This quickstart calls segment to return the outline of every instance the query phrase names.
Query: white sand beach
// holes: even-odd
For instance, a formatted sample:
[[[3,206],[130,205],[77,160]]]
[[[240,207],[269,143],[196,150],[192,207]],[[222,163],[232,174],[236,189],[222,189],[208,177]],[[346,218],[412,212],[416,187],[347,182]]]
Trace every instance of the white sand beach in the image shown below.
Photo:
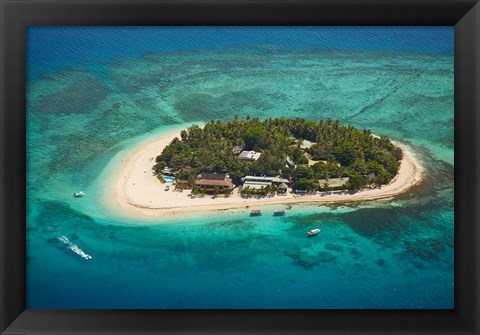
[[[359,191],[353,194],[342,192],[331,192],[327,194],[319,192],[315,195],[295,195],[289,192],[287,195],[258,198],[242,198],[238,193],[236,188],[230,197],[220,196],[214,199],[212,196],[192,197],[189,190],[175,191],[173,186],[169,191],[165,191],[165,186],[170,184],[162,184],[153,174],[152,167],[155,163],[155,157],[161,153],[164,147],[168,145],[174,137],[179,136],[179,130],[159,135],[141,143],[130,151],[122,159],[118,166],[112,167],[113,173],[107,176],[107,179],[103,202],[112,213],[138,218],[156,218],[191,215],[200,212],[262,206],[276,204],[294,204],[346,202],[366,201],[392,197],[404,192],[421,181],[424,170],[409,148],[405,145],[397,142],[395,144],[403,149],[403,157],[399,173],[388,185],[384,185],[379,188]]]

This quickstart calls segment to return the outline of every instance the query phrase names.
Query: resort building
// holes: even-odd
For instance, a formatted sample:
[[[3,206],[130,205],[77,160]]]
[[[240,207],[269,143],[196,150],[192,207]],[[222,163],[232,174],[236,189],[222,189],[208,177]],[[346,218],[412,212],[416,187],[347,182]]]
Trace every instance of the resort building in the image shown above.
[[[200,173],[195,180],[195,184],[203,189],[212,190],[216,187],[220,187],[221,189],[234,188],[234,184],[228,174],[224,173]]]
[[[263,187],[274,185],[279,189],[279,193],[286,193],[290,180],[279,177],[255,176],[247,176],[241,179],[244,182],[243,187],[248,187],[252,188],[259,189]]]
[[[241,179],[244,182],[243,187],[247,187],[257,189],[259,189],[272,185],[272,184],[274,177],[253,176],[247,176]]]
[[[273,177],[272,182],[275,186],[278,186],[283,183],[288,184],[291,182],[288,179],[282,178],[278,176],[277,177]]]
[[[242,151],[238,157],[239,160],[244,161],[254,161],[258,160],[261,155],[261,153],[253,151]]]
[[[348,177],[343,177],[341,178],[319,179],[319,183],[320,187],[321,190],[325,189],[325,184],[328,184],[328,188],[330,189],[341,188],[347,184],[349,182],[350,178]]]
[[[311,147],[316,143],[314,142],[312,142],[307,140],[303,140],[300,146],[300,148],[305,150]]]

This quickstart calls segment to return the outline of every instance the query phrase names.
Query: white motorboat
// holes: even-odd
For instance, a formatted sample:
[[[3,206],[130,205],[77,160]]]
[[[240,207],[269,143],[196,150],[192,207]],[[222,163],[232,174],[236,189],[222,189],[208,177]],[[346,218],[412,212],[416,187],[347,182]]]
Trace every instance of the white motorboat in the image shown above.
[[[75,192],[74,195],[74,197],[81,197],[85,196],[85,193],[81,191],[77,192]]]
[[[308,237],[313,236],[317,234],[321,231],[320,229],[316,228],[317,229],[313,229],[307,232],[307,235],[310,236]]]

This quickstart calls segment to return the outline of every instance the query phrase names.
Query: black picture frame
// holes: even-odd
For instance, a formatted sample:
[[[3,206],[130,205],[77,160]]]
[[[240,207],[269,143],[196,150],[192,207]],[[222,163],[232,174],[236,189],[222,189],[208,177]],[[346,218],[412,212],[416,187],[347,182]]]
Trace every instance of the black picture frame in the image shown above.
[[[114,0],[94,1],[0,0],[1,44],[1,120],[1,168],[0,172],[1,198],[0,333],[5,334],[216,334],[400,334],[479,334],[479,191],[479,178],[480,6],[478,1],[464,0],[451,1],[345,0],[330,1],[292,0],[251,1],[181,0],[176,1]],[[455,308],[450,310],[190,310],[25,310],[25,211],[26,205],[25,182],[25,100],[26,82],[25,69],[26,27],[33,25],[314,25],[455,25]]]

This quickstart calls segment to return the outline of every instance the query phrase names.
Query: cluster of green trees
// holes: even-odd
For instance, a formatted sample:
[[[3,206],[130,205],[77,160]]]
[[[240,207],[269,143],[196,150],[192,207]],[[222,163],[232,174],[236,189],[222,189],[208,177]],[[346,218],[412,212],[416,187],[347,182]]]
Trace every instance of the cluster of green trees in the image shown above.
[[[261,195],[263,196],[277,192],[278,188],[274,185],[267,185],[267,186],[260,188],[252,188],[248,186],[244,187],[242,187],[241,191],[241,195]]]
[[[176,179],[185,181],[192,187],[197,175],[202,172],[228,172],[234,183],[239,185],[244,175],[259,175],[274,176],[279,175],[293,181],[293,188],[310,191],[319,189],[318,179],[342,177],[350,177],[349,189],[356,190],[369,183],[386,184],[398,173],[402,153],[401,149],[394,146],[387,137],[374,137],[369,130],[359,130],[351,126],[342,126],[339,122],[331,119],[316,121],[302,119],[270,118],[263,120],[248,117],[244,119],[234,117],[230,122],[211,121],[202,128],[195,125],[181,132],[180,138],[175,138],[156,158],[155,171],[159,174],[166,165],[176,171]],[[241,162],[232,150],[236,146],[262,153],[256,162]],[[316,143],[307,149],[301,149],[304,139]],[[373,180],[365,177],[372,173],[376,176]],[[309,165],[308,153],[315,163]],[[287,164],[287,157],[292,164]]]
[[[209,194],[214,195],[214,196],[222,194],[228,197],[229,196],[233,193],[233,189],[229,188],[225,188],[225,189],[218,186],[214,186],[212,189],[208,190],[204,188],[199,187],[193,183],[193,185],[191,185],[192,191],[190,192],[194,195],[205,196],[203,195]]]

